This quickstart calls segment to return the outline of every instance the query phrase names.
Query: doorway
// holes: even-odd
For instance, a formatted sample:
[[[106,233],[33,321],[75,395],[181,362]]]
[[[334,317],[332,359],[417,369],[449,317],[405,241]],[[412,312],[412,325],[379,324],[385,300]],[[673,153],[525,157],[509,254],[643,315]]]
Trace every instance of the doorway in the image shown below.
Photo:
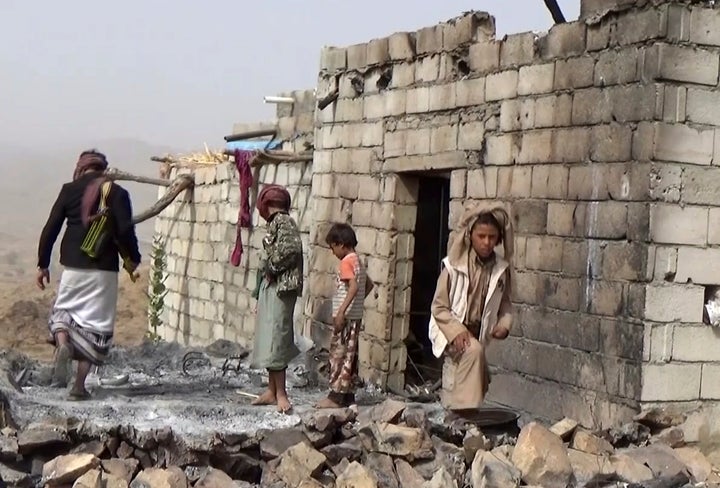
[[[415,239],[413,261],[409,325],[410,331],[409,339],[406,344],[409,363],[406,368],[406,384],[417,385],[438,380],[441,376],[441,360],[434,357],[428,335],[428,328],[431,306],[437,281],[441,268],[441,261],[446,255],[449,236],[449,227],[450,181],[449,174],[416,176],[418,182],[417,215],[414,235]]]

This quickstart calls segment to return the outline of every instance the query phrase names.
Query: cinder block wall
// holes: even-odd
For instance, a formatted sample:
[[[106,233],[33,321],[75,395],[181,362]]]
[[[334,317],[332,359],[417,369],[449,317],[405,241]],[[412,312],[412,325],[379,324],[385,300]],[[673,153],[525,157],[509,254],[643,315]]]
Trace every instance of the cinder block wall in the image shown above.
[[[253,208],[253,228],[241,230],[244,252],[240,265],[234,268],[229,261],[235,241],[240,201],[239,176],[233,163],[214,164],[192,164],[171,169],[171,180],[179,173],[194,173],[195,189],[170,205],[156,220],[156,233],[165,237],[168,269],[165,325],[160,332],[164,339],[190,345],[203,345],[218,339],[228,339],[246,346],[251,346],[256,317],[252,312],[255,302],[250,296],[255,285],[265,227],[254,207],[258,188],[264,184],[275,183],[287,186],[292,197],[292,215],[300,226],[306,251],[309,244],[309,232],[312,225],[312,213],[309,203],[312,178],[312,163],[265,164],[253,169],[254,181],[250,201]],[[315,99],[313,90],[282,94],[297,99],[294,105],[278,106],[278,137],[284,141],[283,149],[290,150],[312,147]],[[303,323],[303,300],[298,300],[296,315],[299,330]],[[238,124],[239,130],[248,131],[257,128],[266,128],[267,124]]]
[[[528,32],[494,40],[494,19],[480,12],[411,33],[400,33],[347,48],[328,47],[323,50],[317,95],[339,91],[339,100],[317,114],[316,149],[312,194],[317,230],[311,230],[310,294],[306,309],[310,329],[316,337],[325,337],[335,260],[322,241],[327,223],[348,220],[358,231],[361,252],[367,256],[370,275],[379,285],[379,298],[369,300],[360,349],[362,376],[382,384],[401,386],[407,359],[403,341],[407,336],[417,190],[408,176],[422,170],[451,172],[451,226],[467,204],[494,200],[512,211],[517,229],[515,293],[517,324],[509,340],[492,345],[489,357],[496,373],[490,388],[490,399],[550,418],[569,415],[588,425],[604,425],[629,417],[644,402],[676,402],[718,398],[719,335],[701,323],[704,288],[700,285],[720,281],[713,262],[718,235],[711,222],[720,201],[715,140],[718,108],[719,11],[668,2],[645,9],[631,8],[557,26],[542,38]]]

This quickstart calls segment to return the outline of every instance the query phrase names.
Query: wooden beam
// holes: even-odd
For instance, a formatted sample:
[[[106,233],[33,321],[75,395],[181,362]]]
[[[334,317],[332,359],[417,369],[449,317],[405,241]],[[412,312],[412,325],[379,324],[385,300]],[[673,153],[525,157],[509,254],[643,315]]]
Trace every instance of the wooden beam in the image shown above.
[[[556,24],[566,23],[566,20],[557,1],[558,0],[543,0],[546,6],[550,12],[553,19]]]
[[[224,137],[226,142],[231,142],[250,139],[269,136],[273,137],[277,134],[277,129],[273,128],[274,129],[269,129],[250,131],[242,133],[229,135]]]
[[[168,187],[168,188],[164,195],[154,204],[148,209],[138,214],[133,216],[133,223],[136,224],[142,222],[158,215],[174,201],[181,192],[194,186],[194,178],[190,175],[184,174],[178,176]]]
[[[113,168],[111,168],[105,171],[105,176],[112,180],[127,181],[131,181],[167,187],[171,185],[171,182],[165,179],[155,178],[135,175]]]

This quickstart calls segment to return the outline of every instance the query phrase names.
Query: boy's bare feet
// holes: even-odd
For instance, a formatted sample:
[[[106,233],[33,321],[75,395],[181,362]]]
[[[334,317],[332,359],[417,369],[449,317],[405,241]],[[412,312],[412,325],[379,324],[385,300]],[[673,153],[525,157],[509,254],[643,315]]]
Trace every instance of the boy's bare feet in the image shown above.
[[[292,405],[287,397],[283,395],[277,395],[277,408],[278,412],[287,414],[291,412],[292,408]]]
[[[252,401],[251,404],[256,406],[271,405],[276,405],[277,401],[274,391],[268,390],[261,395],[257,398]]]
[[[321,409],[328,409],[341,408],[341,405],[340,405],[331,399],[329,398],[324,398],[315,405],[316,408]]]

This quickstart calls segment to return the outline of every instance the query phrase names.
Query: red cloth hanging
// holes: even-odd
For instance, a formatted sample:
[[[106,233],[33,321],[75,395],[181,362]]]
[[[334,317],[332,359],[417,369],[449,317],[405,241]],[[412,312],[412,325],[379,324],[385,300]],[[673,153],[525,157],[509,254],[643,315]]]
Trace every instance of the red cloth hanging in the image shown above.
[[[241,228],[251,228],[252,221],[249,198],[249,193],[253,183],[253,179],[250,162],[256,151],[242,150],[236,149],[234,155],[236,168],[239,175],[240,199],[240,207],[238,219],[235,247],[232,252],[230,261],[233,266],[239,267],[243,252],[243,247],[241,235]]]

